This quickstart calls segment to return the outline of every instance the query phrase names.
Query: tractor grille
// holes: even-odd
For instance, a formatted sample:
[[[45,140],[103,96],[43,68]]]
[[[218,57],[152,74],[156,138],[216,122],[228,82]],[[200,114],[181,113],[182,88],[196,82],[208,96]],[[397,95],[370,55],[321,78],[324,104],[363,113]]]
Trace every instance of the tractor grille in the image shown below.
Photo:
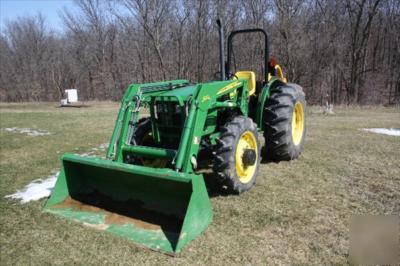
[[[155,123],[160,135],[161,143],[174,143],[174,146],[179,144],[179,142],[186,117],[184,107],[180,106],[178,102],[172,101],[163,101],[155,104],[155,108],[154,112],[156,115]]]

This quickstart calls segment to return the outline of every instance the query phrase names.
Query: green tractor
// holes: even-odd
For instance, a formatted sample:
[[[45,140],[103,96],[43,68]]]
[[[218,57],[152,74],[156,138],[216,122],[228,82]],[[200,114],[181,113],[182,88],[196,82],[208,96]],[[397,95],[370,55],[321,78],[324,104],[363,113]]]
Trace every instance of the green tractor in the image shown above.
[[[254,186],[262,157],[274,161],[297,159],[302,150],[305,136],[305,96],[300,86],[287,82],[282,73],[281,67],[273,60],[269,60],[268,38],[264,29],[251,29],[232,31],[229,36],[226,62],[224,56],[223,27],[218,19],[220,42],[220,70],[216,81],[194,84],[186,80],[176,80],[154,83],[130,85],[124,95],[105,159],[66,154],[62,156],[62,169],[52,194],[45,206],[46,211],[128,239],[148,248],[174,254],[205,230],[212,220],[212,210],[203,176],[199,166],[205,161],[212,165],[213,175],[219,185],[228,192],[239,194]],[[258,81],[252,71],[231,72],[234,37],[238,34],[262,33],[265,43],[264,74]],[[260,142],[262,134],[266,140],[262,150]]]

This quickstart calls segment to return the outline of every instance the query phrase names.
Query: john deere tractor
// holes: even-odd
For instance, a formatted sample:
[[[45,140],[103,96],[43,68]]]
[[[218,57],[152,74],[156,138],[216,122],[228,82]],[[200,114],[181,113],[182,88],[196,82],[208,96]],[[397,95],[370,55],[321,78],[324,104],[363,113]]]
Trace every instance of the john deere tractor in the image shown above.
[[[220,67],[217,80],[204,83],[192,83],[187,80],[174,80],[162,82],[130,85],[124,94],[105,159],[86,157],[73,154],[64,154],[62,158],[62,169],[52,194],[45,207],[45,211],[107,231],[152,249],[174,254],[206,229],[212,218],[212,210],[203,176],[198,170],[200,163],[206,160],[221,187],[229,192],[239,194],[254,187],[262,158],[275,161],[296,159],[302,151],[305,137],[305,113],[306,104],[303,90],[299,85],[288,83],[276,61],[269,58],[268,36],[262,28],[232,31],[227,41],[227,59],[224,52],[223,27],[218,19],[220,51]],[[243,34],[250,36],[255,33],[262,34],[265,43],[263,75],[256,78],[255,72],[248,70],[232,72],[233,41],[236,35]],[[265,139],[262,149],[260,139]]]

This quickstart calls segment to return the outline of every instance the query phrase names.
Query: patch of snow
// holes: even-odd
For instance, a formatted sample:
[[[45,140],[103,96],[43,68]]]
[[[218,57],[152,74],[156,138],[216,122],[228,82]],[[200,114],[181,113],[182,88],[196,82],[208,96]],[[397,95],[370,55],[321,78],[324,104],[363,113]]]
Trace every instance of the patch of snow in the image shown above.
[[[103,150],[108,148],[109,144],[110,143],[103,143],[99,145],[98,148]]]
[[[59,170],[57,172],[50,176],[44,179],[38,179],[33,181],[21,190],[17,190],[17,192],[13,194],[4,197],[9,198],[17,199],[21,200],[21,203],[25,203],[38,200],[42,198],[49,197],[54,187],[59,174]],[[102,143],[97,148],[93,148],[88,152],[80,154],[75,154],[85,157],[96,157],[95,151],[103,150],[108,148],[109,143]],[[15,128],[9,128],[11,129],[6,129],[7,131],[16,132]],[[79,148],[75,148],[75,150],[79,150]],[[18,132],[21,133],[28,133],[26,132]],[[106,157],[99,157],[104,159]],[[22,129],[25,130],[31,130],[29,129]],[[61,153],[58,150],[57,153]]]
[[[50,176],[43,180],[42,179],[38,179],[33,181],[24,188],[21,190],[19,190],[15,193],[4,197],[9,198],[17,199],[21,200],[21,203],[26,203],[31,201],[35,201],[50,196],[51,192],[55,185],[57,178],[59,174],[59,171],[54,174]]]
[[[99,146],[88,149],[90,150],[82,154],[78,154],[76,155],[86,156],[90,156],[95,155],[95,153],[99,151],[102,152],[106,149],[108,148],[109,143],[103,143],[99,145]],[[73,149],[76,151],[81,150],[79,149],[81,148],[77,147]]]
[[[74,155],[78,155],[84,157],[96,157],[95,153],[93,152],[85,152],[87,153],[76,154]]]
[[[36,130],[28,128],[21,128],[13,127],[11,128],[5,128],[6,131],[16,133],[26,134],[29,136],[40,136],[51,135],[51,133],[45,130]]]
[[[400,128],[362,128],[362,130],[379,134],[382,134],[394,136],[400,136]]]

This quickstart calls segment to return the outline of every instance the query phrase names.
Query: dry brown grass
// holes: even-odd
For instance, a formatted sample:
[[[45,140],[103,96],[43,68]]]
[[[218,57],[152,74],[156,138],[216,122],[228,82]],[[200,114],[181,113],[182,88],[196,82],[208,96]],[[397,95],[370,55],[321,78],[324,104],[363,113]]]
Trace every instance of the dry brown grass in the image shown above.
[[[214,210],[214,220],[206,232],[188,246],[175,259],[159,253],[141,249],[130,242],[42,212],[44,200],[23,205],[3,197],[24,186],[32,180],[49,175],[52,170],[60,167],[58,159],[63,152],[84,152],[109,140],[119,104],[111,103],[92,103],[90,108],[56,108],[54,103],[39,104],[0,104],[1,127],[24,127],[47,130],[54,133],[50,136],[34,137],[1,131],[0,194],[0,252],[1,264],[117,264],[239,264],[346,264],[348,255],[349,220],[353,214],[400,214],[400,138],[359,131],[365,127],[400,127],[400,110],[385,108],[335,108],[336,115],[326,116],[319,113],[317,108],[311,108],[308,118],[308,134],[304,153],[298,161],[262,164],[256,187],[240,196],[219,196],[211,199]]]

